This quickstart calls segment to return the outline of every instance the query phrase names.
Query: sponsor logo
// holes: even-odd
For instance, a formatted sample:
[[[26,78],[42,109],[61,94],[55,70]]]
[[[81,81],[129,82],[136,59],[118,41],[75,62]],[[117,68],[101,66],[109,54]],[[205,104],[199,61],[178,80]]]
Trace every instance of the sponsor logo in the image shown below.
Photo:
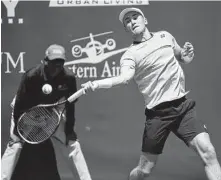
[[[69,66],[69,69],[72,69],[75,74],[79,77],[92,78],[97,78],[98,76],[97,67],[95,66],[79,66],[79,64],[98,64],[104,61],[105,61],[103,68],[103,69],[100,76],[103,77],[110,77],[119,75],[120,67],[116,65],[115,61],[113,61],[109,63],[105,60],[113,56],[123,52],[127,50],[129,48],[124,48],[115,50],[116,46],[116,41],[112,38],[110,38],[106,39],[105,43],[102,44],[100,41],[96,40],[95,41],[95,37],[101,36],[114,33],[111,30],[110,32],[106,32],[94,35],[90,32],[88,37],[84,37],[77,39],[72,40],[69,42],[74,43],[84,40],[89,39],[89,41],[86,45],[85,47],[81,47],[81,46],[77,44],[73,45],[72,50],[72,55],[77,59],[65,63],[66,66]],[[83,54],[84,55],[86,56],[82,58]],[[110,66],[111,63],[111,68]]]
[[[24,20],[23,22],[23,18],[16,18],[15,12],[15,8],[17,7],[19,0],[2,0],[3,3],[7,11],[7,18],[3,18],[1,19],[1,23],[2,23],[15,24],[13,23],[23,24]]]
[[[161,36],[159,37],[164,38],[165,36],[165,34],[161,34]]]
[[[61,90],[67,90],[68,88],[66,84],[62,84],[64,85],[58,85],[58,89]]]

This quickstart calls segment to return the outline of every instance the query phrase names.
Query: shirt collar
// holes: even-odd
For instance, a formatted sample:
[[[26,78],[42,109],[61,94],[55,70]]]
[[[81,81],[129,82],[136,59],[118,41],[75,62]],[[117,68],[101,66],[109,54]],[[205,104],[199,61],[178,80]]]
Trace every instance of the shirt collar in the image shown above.
[[[154,34],[150,32],[150,36],[151,34],[150,38],[146,39],[144,39],[141,41],[133,41],[133,44],[136,45],[150,40],[154,35]]]

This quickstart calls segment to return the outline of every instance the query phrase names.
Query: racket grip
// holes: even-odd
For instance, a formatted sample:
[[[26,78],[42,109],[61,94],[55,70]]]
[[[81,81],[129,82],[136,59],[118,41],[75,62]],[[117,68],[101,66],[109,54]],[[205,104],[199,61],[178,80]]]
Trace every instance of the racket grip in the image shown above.
[[[78,98],[84,94],[85,94],[85,90],[86,89],[82,88],[79,90],[68,98],[69,99],[67,99],[69,103],[70,101],[70,103],[74,101]]]

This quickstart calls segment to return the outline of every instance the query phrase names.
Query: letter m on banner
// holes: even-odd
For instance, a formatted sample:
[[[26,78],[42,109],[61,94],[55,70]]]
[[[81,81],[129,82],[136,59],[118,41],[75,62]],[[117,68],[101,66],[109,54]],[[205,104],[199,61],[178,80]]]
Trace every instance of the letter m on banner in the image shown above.
[[[19,67],[20,68],[19,73],[25,73],[24,66],[24,60],[23,62],[25,52],[20,52],[18,57],[16,61],[14,61],[14,60],[9,52],[2,52],[2,57],[4,53],[5,56],[6,54],[6,69],[5,73],[11,73],[12,71],[11,72],[11,67],[15,69],[15,68]]]

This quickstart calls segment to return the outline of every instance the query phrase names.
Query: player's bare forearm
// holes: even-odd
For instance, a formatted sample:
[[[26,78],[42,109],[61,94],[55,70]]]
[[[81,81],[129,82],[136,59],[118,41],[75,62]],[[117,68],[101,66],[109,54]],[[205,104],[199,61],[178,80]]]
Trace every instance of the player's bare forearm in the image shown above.
[[[122,67],[121,70],[121,74],[118,76],[110,78],[108,78],[100,80],[96,80],[92,82],[90,82],[90,81],[84,84],[82,84],[82,87],[86,89],[86,90],[90,90],[95,91],[97,89],[101,89],[105,88],[105,89],[124,84],[128,84],[131,79],[133,78],[135,71],[134,69],[130,69],[130,67]]]
[[[118,86],[124,84],[128,84],[129,80],[130,79],[124,78],[121,74],[120,76],[112,77],[113,78],[108,78],[100,80],[96,80],[92,83],[97,83],[99,89],[100,88],[110,88],[116,86]]]
[[[82,87],[85,88],[86,91],[90,90],[94,91],[98,89],[108,89],[113,87],[116,86],[123,84],[127,84],[129,82],[126,80],[121,76],[117,76],[117,77],[108,78],[100,80],[96,80],[92,82],[90,81],[84,84],[82,84]]]

